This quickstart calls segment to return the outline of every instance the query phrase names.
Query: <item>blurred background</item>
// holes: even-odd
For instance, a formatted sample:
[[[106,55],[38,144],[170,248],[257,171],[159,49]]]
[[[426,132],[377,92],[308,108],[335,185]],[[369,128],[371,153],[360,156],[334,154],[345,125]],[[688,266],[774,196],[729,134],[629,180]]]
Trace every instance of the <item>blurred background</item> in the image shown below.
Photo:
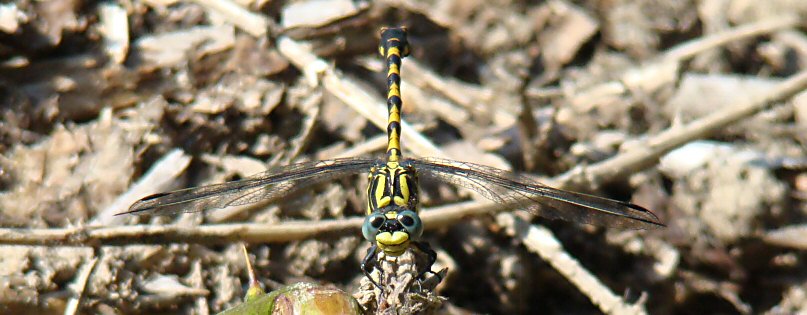
[[[404,131],[404,155],[437,155],[532,174],[551,184],[643,205],[669,226],[647,231],[609,229],[528,217],[562,244],[561,252],[576,261],[601,286],[580,285],[562,266],[528,248],[491,214],[431,224],[424,237],[438,252],[438,266],[450,268],[437,293],[447,298],[443,313],[627,313],[613,304],[633,305],[630,312],[660,314],[792,314],[807,311],[807,228],[804,224],[807,213],[807,96],[802,83],[783,88],[807,66],[806,1],[791,0],[418,1],[348,1],[150,0],[110,2],[64,0],[0,3],[0,244],[0,312],[126,314],[155,313],[208,314],[234,306],[242,300],[247,277],[238,242],[213,236],[185,240],[137,233],[136,224],[195,226],[229,223],[281,224],[290,221],[344,220],[363,216],[367,181],[363,175],[326,182],[277,200],[209,212],[165,217],[112,216],[147,194],[238,179],[289,163],[347,156],[381,156],[385,148],[385,73],[376,49],[381,26],[408,26],[412,54],[402,62],[403,119],[413,127]],[[259,279],[270,288],[303,280],[330,284],[354,293],[362,274],[358,266],[368,246],[357,229],[333,231],[295,241],[249,239]],[[424,209],[474,202],[476,195],[446,184],[422,183],[421,196]],[[118,227],[128,236],[109,238],[66,233],[64,229]],[[704,117],[734,117],[710,122],[701,130],[686,129]],[[627,153],[651,150],[639,159],[619,159]],[[28,234],[26,242],[11,236],[9,231]],[[681,138],[657,138],[680,131]],[[611,303],[596,298],[610,293]]]

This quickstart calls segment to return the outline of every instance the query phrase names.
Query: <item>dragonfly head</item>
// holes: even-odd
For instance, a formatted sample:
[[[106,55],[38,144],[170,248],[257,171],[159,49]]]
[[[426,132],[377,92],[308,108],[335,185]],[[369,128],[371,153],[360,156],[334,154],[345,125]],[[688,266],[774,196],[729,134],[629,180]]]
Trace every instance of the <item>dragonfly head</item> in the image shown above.
[[[400,255],[408,248],[410,241],[419,239],[423,231],[423,225],[419,216],[416,212],[400,206],[392,205],[383,208],[365,217],[362,227],[363,236],[369,241],[377,244],[378,247],[390,255]]]

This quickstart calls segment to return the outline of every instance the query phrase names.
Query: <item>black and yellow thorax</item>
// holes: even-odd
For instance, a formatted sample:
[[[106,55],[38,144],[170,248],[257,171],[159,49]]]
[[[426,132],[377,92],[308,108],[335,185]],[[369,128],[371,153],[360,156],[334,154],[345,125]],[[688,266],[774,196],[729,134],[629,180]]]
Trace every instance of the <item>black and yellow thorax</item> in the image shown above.
[[[388,162],[376,166],[372,168],[369,174],[368,197],[368,202],[367,215],[377,212],[382,211],[392,205],[418,212],[418,184],[416,171],[413,167],[404,166],[397,162]]]

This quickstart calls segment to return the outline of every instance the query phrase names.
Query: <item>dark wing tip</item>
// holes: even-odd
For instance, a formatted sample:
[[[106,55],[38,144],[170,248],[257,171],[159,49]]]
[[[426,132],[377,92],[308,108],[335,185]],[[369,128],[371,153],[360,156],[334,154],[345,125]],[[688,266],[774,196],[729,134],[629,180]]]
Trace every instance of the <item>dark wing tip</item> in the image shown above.
[[[667,226],[651,211],[641,206],[631,203],[625,202],[621,202],[626,206],[631,209],[635,211],[631,217],[633,219],[645,223],[639,228],[652,229],[663,228]]]
[[[172,194],[169,192],[161,192],[163,193],[158,193],[146,196],[140,199],[134,203],[125,211],[118,213],[114,214],[114,216],[117,216],[129,214],[135,214],[141,212],[148,211],[154,209],[155,207],[149,203],[149,201]]]
[[[147,196],[142,198],[135,203],[138,203],[154,199],[172,194],[169,192],[161,192],[163,193],[158,193],[150,195]]]

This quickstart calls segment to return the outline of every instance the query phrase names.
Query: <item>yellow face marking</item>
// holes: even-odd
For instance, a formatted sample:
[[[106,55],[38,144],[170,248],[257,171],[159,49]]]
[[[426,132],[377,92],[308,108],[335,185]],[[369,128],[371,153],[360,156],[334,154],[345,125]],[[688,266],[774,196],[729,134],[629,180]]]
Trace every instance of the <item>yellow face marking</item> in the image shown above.
[[[379,248],[389,255],[397,256],[404,252],[408,248],[409,244],[409,234],[405,232],[399,231],[391,232],[383,232],[379,233],[376,237],[376,242]]]
[[[405,232],[401,231],[395,231],[391,233],[389,232],[382,232],[378,233],[376,237],[376,241],[385,246],[390,246],[399,245],[409,240],[409,234]]]
[[[397,216],[397,212],[395,211],[387,211],[389,212],[385,213],[385,217],[389,220],[395,220]]]
[[[384,251],[387,255],[392,256],[398,256],[402,254],[407,250],[409,246],[409,242],[406,242],[406,243],[398,245],[391,246],[387,246],[379,245],[379,248]]]

